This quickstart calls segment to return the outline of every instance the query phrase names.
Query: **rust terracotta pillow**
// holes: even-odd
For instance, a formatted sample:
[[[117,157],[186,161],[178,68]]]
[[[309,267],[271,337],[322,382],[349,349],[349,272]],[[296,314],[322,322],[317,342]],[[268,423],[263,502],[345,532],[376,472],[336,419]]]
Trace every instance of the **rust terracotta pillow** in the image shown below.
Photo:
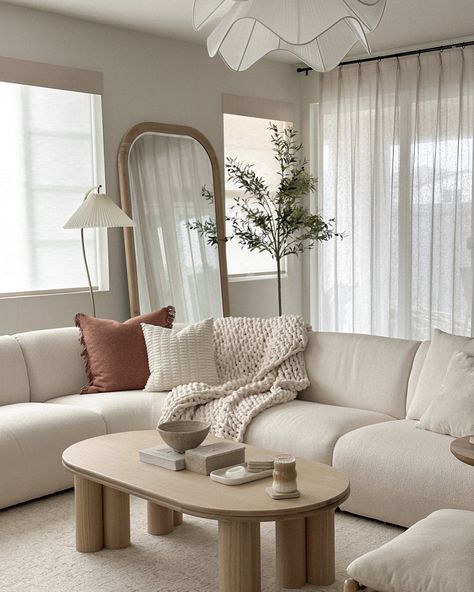
[[[80,313],[75,316],[75,325],[80,328],[81,335],[80,340],[83,347],[82,356],[84,358],[89,384],[81,389],[81,394],[86,394],[110,391],[143,389],[149,377],[149,371],[146,347],[141,327],[141,323],[171,328],[175,317],[175,310],[172,305],[153,312],[134,317],[122,323],[113,320],[99,319]]]

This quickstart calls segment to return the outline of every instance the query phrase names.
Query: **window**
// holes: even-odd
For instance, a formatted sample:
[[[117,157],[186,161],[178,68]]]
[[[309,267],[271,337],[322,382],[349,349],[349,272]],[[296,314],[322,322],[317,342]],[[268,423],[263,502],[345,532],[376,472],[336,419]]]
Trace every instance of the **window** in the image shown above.
[[[63,225],[78,206],[87,190],[104,178],[101,109],[101,97],[96,94],[6,82],[0,82],[0,127],[2,131],[2,142],[0,146],[0,251],[1,255],[0,296],[82,290],[87,285],[79,240],[79,231],[63,230]],[[96,288],[107,289],[106,243],[103,231],[86,231],[86,246],[92,281]]]
[[[230,114],[224,114],[224,145],[225,157],[237,158],[238,161],[255,165],[255,172],[267,181],[271,190],[275,190],[279,183],[278,170],[270,140],[269,119]],[[276,263],[268,253],[251,252],[240,245],[235,241],[228,241],[227,246],[227,260],[229,276],[239,277],[239,276],[276,274]],[[226,207],[227,215],[231,213],[230,209],[233,204],[233,199],[243,192],[226,178],[225,191]],[[282,129],[292,124],[282,121],[276,121],[270,120]],[[232,232],[229,227],[228,233]]]

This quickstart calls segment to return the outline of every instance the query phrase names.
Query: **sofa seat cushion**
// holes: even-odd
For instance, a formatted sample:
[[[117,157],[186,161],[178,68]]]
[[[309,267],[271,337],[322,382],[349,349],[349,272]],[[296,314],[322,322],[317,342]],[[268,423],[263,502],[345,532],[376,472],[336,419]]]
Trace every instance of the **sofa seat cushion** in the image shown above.
[[[341,508],[360,515],[408,527],[437,509],[454,508],[474,510],[474,469],[458,460],[450,452],[452,437],[419,429],[415,420],[400,420],[361,428],[342,436],[335,446],[333,465],[349,477],[351,484],[351,495]]]
[[[417,523],[403,533],[379,548],[366,554],[352,562],[347,569],[348,574],[354,579],[362,584],[380,592],[465,592],[474,590],[474,512],[459,510],[439,510]]]
[[[81,395],[77,394],[51,399],[48,403],[57,405],[78,407],[82,409],[96,412],[103,418],[108,433],[156,428],[168,392],[159,392],[149,393],[141,390],[135,391],[128,390],[94,394]]]
[[[362,426],[382,422],[388,422],[394,418],[387,415],[370,411],[295,400],[266,410],[253,419],[246,432],[244,441],[249,444],[264,448],[307,458],[328,464],[332,464],[333,451],[336,441],[344,434]]]
[[[0,508],[5,507],[65,489],[73,485],[73,477],[62,465],[62,453],[69,446],[79,441],[106,433],[105,425],[100,415],[89,410],[39,403],[18,403],[2,407],[0,415],[0,473],[1,477],[0,496]]]

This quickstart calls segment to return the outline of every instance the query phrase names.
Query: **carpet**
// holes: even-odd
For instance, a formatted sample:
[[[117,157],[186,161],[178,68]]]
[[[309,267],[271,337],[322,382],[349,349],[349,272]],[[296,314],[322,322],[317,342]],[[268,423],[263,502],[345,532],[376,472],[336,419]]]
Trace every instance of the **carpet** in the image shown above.
[[[127,549],[86,554],[76,553],[75,548],[73,492],[68,491],[0,511],[0,592],[217,592],[217,522],[186,516],[182,525],[171,534],[164,537],[150,536],[146,530],[146,501],[131,497],[131,529],[132,545]],[[404,529],[344,513],[336,512],[336,559],[337,583],[327,587],[306,586],[304,590],[310,592],[342,592],[345,575],[345,568],[354,558],[390,540]],[[278,592],[282,590],[275,585],[274,552],[274,524],[265,522],[261,527],[262,549],[262,592]]]

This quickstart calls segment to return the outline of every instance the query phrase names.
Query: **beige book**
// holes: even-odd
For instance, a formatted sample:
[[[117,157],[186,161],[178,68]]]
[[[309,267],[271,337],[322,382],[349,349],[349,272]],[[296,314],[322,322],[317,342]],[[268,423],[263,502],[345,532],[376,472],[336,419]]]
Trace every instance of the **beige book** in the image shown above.
[[[222,442],[213,444],[200,446],[196,448],[185,451],[185,461],[186,469],[204,475],[209,475],[212,471],[245,462],[245,446],[232,442]]]

